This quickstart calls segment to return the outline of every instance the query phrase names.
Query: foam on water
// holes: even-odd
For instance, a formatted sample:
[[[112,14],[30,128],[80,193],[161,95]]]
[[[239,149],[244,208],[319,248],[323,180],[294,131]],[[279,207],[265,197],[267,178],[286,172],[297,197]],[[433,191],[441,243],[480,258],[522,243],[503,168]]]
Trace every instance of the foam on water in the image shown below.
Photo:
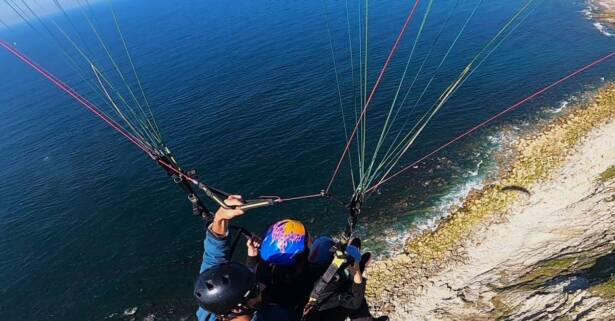
[[[420,217],[407,227],[402,229],[398,226],[385,228],[382,232],[384,236],[381,240],[387,243],[385,257],[403,252],[403,246],[408,240],[413,238],[425,231],[435,231],[443,220],[450,216],[453,208],[461,206],[473,190],[479,190],[483,188],[488,180],[499,170],[499,164],[495,159],[495,154],[508,151],[504,147],[513,143],[518,139],[523,127],[531,126],[529,122],[523,120],[521,124],[502,127],[493,132],[485,134],[477,138],[481,152],[477,152],[472,155],[474,165],[460,170],[458,180],[447,193],[431,204],[426,204],[425,208],[417,210],[421,213]],[[568,103],[561,102],[560,106],[567,106]]]
[[[588,7],[586,8],[581,11],[585,17],[589,20],[594,21],[593,25],[599,32],[608,37],[612,37],[615,36],[615,34],[612,33],[608,27],[601,23],[597,21],[595,21],[595,14],[594,14],[598,9],[592,7],[591,3],[588,2]]]
[[[190,214],[183,196],[159,171],[106,128],[81,112],[71,102],[7,55],[0,55],[3,68],[0,97],[2,107],[3,150],[12,157],[2,159],[2,179],[13,182],[0,193],[1,213],[7,213],[0,230],[9,230],[0,246],[5,263],[0,270],[0,280],[19,280],[4,287],[12,294],[0,302],[5,320],[43,320],[82,321],[84,313],[96,321],[115,312],[114,318],[143,319],[155,311],[156,319],[177,319],[195,313],[191,290],[202,251],[202,226]],[[205,170],[203,179],[227,190],[257,195],[274,191],[290,195],[319,190],[333,167],[344,143],[339,111],[329,107],[337,100],[328,39],[323,34],[322,6],[311,2],[272,2],[265,7],[243,0],[230,9],[216,2],[189,1],[184,7],[165,2],[130,1],[118,3],[124,29],[147,93],[151,93],[154,112],[171,146],[186,165]],[[421,137],[414,156],[418,157],[550,81],[570,72],[571,64],[582,64],[600,53],[612,50],[612,39],[600,34],[579,12],[584,3],[572,5],[566,0],[543,5],[510,37],[482,69],[482,75],[469,80]],[[536,118],[523,122],[526,113],[548,116],[526,107],[443,151],[442,159],[432,158],[404,178],[398,178],[371,199],[359,224],[373,240],[374,247],[385,247],[387,241],[396,252],[415,231],[436,228],[472,191],[485,185],[497,174],[497,161],[506,151],[507,142],[536,125]],[[516,2],[504,1],[483,6],[491,14],[477,15],[448,61],[440,80],[454,76],[493,34],[492,30],[519,8]],[[368,65],[376,73],[384,61],[407,10],[405,1],[391,1],[373,6],[375,22],[371,31],[370,52],[384,53]],[[259,211],[262,215],[247,215],[238,223],[257,232],[273,220],[293,215],[302,220],[320,216],[324,202],[301,202]],[[54,70],[68,75],[68,81],[78,82],[76,76],[62,68],[61,54],[48,55],[48,46],[38,45],[26,24],[17,36],[10,38]],[[532,102],[534,107],[556,108],[563,95],[612,72],[615,66],[606,64],[557,88],[554,94]],[[389,102],[411,46],[404,46],[392,64],[375,105]],[[331,20],[341,62],[348,62],[343,45],[348,39],[344,9]],[[312,224],[319,233],[335,233],[343,223],[344,208],[335,208],[325,215],[332,220]],[[42,287],[56,294],[37,301],[35,307],[21,304]],[[342,84],[351,83],[350,65],[339,63]],[[25,172],[34,174],[37,185],[13,179]],[[65,130],[66,125],[92,133],[75,139],[75,132]],[[426,97],[445,89],[446,81],[438,81]],[[348,173],[339,177],[339,188],[350,188]],[[125,318],[122,313],[129,307],[139,307],[135,315]],[[425,37],[427,45],[438,28],[426,28]],[[373,120],[386,114],[384,108],[373,108]],[[464,14],[451,17],[451,24],[464,24]],[[417,57],[427,54],[430,46],[418,46]],[[350,97],[352,87],[343,85],[344,101]],[[174,306],[175,316],[166,318],[165,307]],[[454,3],[443,1],[441,9],[448,12]],[[151,33],[151,19],[163,28]],[[116,32],[112,22],[103,32]],[[23,195],[29,195],[30,202],[23,202]]]
[[[476,169],[472,171],[468,171],[468,174],[471,176],[478,176],[479,174],[480,167],[483,163],[483,161],[481,158],[476,166]]]
[[[603,24],[599,22],[594,22],[593,24],[596,29],[604,35],[610,37],[611,37],[615,36],[615,34],[614,34],[610,32],[609,31],[608,27],[607,27]]]
[[[435,230],[441,221],[449,216],[452,208],[462,205],[462,204],[472,190],[480,190],[484,185],[484,175],[480,176],[476,175],[466,181],[461,185],[454,189],[448,194],[442,197],[436,206],[432,217],[418,224],[417,227],[421,230]]]
[[[554,113],[555,114],[559,113],[563,110],[569,105],[569,101],[567,100],[563,100],[565,101],[560,102],[559,106],[555,108],[548,110],[550,113]]]
[[[386,244],[386,252],[382,253],[378,253],[377,257],[381,257],[395,255],[403,252],[405,243],[411,239],[425,231],[435,231],[443,220],[450,216],[452,207],[460,206],[473,189],[480,190],[484,185],[484,176],[479,177],[474,177],[463,184],[454,189],[448,194],[442,197],[438,203],[429,210],[429,215],[410,226],[410,233],[406,230],[401,230],[393,228],[388,228],[383,231],[384,238],[383,240]]]
[[[381,239],[386,245],[386,253],[379,253],[379,257],[400,254],[403,250],[403,246],[409,240],[425,231],[435,231],[443,220],[450,216],[452,208],[460,206],[471,192],[483,188],[486,176],[486,171],[481,171],[481,167],[484,163],[484,159],[479,159],[475,170],[469,170],[464,176],[466,179],[461,183],[453,188],[450,192],[443,196],[433,205],[425,209],[426,214],[407,228],[400,229],[399,226],[391,227],[387,228],[382,231],[383,238]]]

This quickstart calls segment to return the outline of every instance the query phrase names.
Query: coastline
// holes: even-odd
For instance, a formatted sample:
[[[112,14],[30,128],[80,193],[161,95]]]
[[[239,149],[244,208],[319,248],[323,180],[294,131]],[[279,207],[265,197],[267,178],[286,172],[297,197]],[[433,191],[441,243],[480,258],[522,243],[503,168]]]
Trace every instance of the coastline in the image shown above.
[[[589,10],[588,8],[588,13],[590,17],[598,21],[598,23],[601,23],[613,28],[615,27],[615,0],[588,0]]]
[[[470,280],[475,280],[480,276],[496,283],[507,283],[501,279],[521,278],[535,269],[540,270],[538,263],[561,254],[560,243],[573,242],[566,245],[568,249],[577,247],[586,260],[572,260],[589,264],[615,249],[615,217],[581,209],[588,204],[579,203],[584,199],[591,199],[614,212],[615,203],[603,202],[615,191],[607,182],[599,183],[600,174],[615,162],[615,84],[607,84],[596,91],[594,98],[546,124],[539,132],[520,139],[513,145],[515,158],[496,182],[470,194],[459,208],[453,209],[450,216],[433,231],[427,231],[406,243],[404,253],[372,264],[368,272],[368,299],[376,311],[391,315],[393,320],[422,320],[427,319],[462,320],[464,315],[481,315],[491,320],[503,315],[513,315],[516,310],[508,307],[518,305],[494,294],[495,300],[479,304],[466,296],[467,288],[481,288],[482,283],[472,285]],[[581,251],[588,241],[578,237],[586,235],[593,236],[600,235],[605,244],[598,252]],[[524,259],[512,267],[519,273],[505,276],[500,265],[520,257]],[[584,221],[593,215],[597,221],[604,221],[603,228],[594,231],[582,230],[583,226],[596,226]],[[588,286],[584,291],[596,302],[603,300],[590,295],[593,290]],[[474,297],[489,297],[487,292],[478,291]],[[577,234],[558,233],[557,230],[576,230]],[[546,250],[527,253],[531,246]],[[610,290],[607,278],[605,287]],[[450,317],[453,310],[459,312]]]

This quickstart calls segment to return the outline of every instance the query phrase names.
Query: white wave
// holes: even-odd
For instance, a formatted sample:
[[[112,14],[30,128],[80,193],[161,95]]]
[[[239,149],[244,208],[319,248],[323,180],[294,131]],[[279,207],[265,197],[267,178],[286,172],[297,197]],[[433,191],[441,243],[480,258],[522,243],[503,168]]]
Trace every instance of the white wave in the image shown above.
[[[124,310],[123,315],[126,316],[130,316],[134,315],[138,311],[138,307],[132,307]]]
[[[592,5],[591,1],[586,2],[588,5],[586,9],[582,10],[582,12],[586,18],[587,20],[591,20],[594,21],[593,25],[599,32],[608,37],[612,37],[615,36],[608,27],[601,23],[597,21],[595,21],[597,16],[599,15],[600,9]]]
[[[439,225],[442,219],[446,217],[447,216],[443,216],[441,217],[434,217],[426,219],[423,221],[419,223],[417,223],[416,228],[419,231],[435,231]]]
[[[570,102],[566,100],[565,100],[561,102],[560,103],[560,108],[566,108],[569,104]]]
[[[467,172],[471,175],[469,176],[474,176],[474,177],[479,175],[480,166],[483,164],[483,160],[481,159],[476,166],[475,170],[471,170]]]
[[[477,177],[467,181],[462,185],[458,188],[442,198],[439,205],[439,208],[447,212],[454,206],[458,206],[462,204],[462,203],[472,190],[479,189],[483,189],[483,177]]]
[[[462,205],[462,204],[472,190],[476,189],[479,190],[484,187],[483,181],[483,177],[475,177],[474,179],[470,179],[453,191],[441,198],[434,208],[432,215],[424,220],[416,223],[417,230],[422,231],[428,230],[433,231],[439,226],[440,222],[451,214],[451,208]]]
[[[501,144],[503,137],[500,135],[496,136],[492,135],[490,135],[486,138],[488,139],[490,143],[497,145]]]
[[[559,106],[556,108],[549,110],[549,112],[554,113],[554,114],[559,113],[563,110],[569,105],[570,101],[566,100],[565,100],[561,102],[560,102]]]
[[[500,128],[496,134],[487,136],[487,139],[489,143],[487,155],[491,154],[491,152],[496,151],[500,151],[502,147],[518,139],[518,134],[516,133],[523,129],[517,125],[514,125]]]
[[[386,244],[386,253],[378,253],[378,257],[396,255],[402,253],[404,250],[404,246],[407,242],[412,236],[412,234],[405,231],[400,231],[396,229],[385,229],[383,232],[384,237],[384,241]]]
[[[593,24],[596,29],[604,35],[610,37],[611,37],[615,36],[615,34],[611,33],[607,27],[601,23],[599,22],[594,22]]]
[[[421,219],[412,224],[410,228],[399,229],[396,227],[385,228],[381,231],[379,239],[386,244],[386,252],[378,253],[377,257],[381,258],[393,256],[404,252],[404,245],[411,239],[421,234],[426,231],[435,231],[442,220],[450,216],[452,208],[461,205],[473,189],[481,189],[483,186],[483,177],[473,177],[443,197],[433,206],[427,209],[427,217]]]

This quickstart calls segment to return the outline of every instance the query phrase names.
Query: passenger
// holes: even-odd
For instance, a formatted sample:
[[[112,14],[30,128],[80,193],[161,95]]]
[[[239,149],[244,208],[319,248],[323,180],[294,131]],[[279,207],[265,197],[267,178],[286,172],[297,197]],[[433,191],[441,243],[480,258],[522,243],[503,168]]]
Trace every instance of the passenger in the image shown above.
[[[361,255],[360,251],[361,243],[359,239],[354,239],[346,246],[345,255],[349,263],[336,273],[331,281],[327,283],[321,277],[317,280],[311,295],[315,300],[308,305],[304,311],[303,321],[342,321],[348,318],[353,321],[370,321],[374,320],[387,321],[388,317],[373,318],[364,296],[366,284],[366,279],[361,276],[371,256],[369,252]],[[319,270],[321,275],[327,270],[333,260],[335,243],[330,237],[320,237],[314,241],[309,257],[309,261],[314,270]]]
[[[256,272],[258,281],[266,285],[266,291],[263,292],[263,299],[267,306],[274,306],[292,312],[293,320],[300,320],[303,307],[307,302],[313,284],[315,279],[308,277],[307,258],[311,241],[306,228],[301,222],[296,220],[287,219],[276,222],[269,227],[263,238],[260,248],[260,260],[256,257],[249,259],[247,264]]]
[[[196,314],[199,321],[296,321],[296,313],[268,304],[263,303],[263,292],[266,288],[264,284],[258,281],[255,274],[247,267],[238,263],[231,262],[231,243],[229,239],[229,224],[232,219],[245,213],[242,209],[219,208],[215,215],[213,222],[207,229],[204,244],[204,253],[199,276],[195,284],[194,294],[199,304],[199,308]],[[239,206],[243,204],[242,196],[231,195],[224,202],[229,206]],[[248,252],[253,253],[254,249],[249,246],[257,246],[252,239],[248,243]]]

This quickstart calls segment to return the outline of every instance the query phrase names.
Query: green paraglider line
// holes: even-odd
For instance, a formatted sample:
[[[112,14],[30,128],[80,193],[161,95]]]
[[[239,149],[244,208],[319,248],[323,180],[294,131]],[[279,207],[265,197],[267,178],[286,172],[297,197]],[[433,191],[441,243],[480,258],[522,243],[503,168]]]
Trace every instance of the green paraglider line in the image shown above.
[[[127,139],[160,165],[166,170],[172,172],[180,178],[187,181],[196,186],[221,207],[228,208],[221,198],[222,193],[217,190],[206,185],[182,171],[177,165],[166,160],[165,155],[159,155],[163,152],[152,150],[142,141],[121,127],[118,123],[101,112],[96,106],[54,75],[43,68],[17,49],[1,39],[0,42],[0,47],[2,47],[48,80],[53,84],[80,103],[84,107],[95,115]],[[324,197],[326,194],[322,193],[285,198],[275,196],[254,200],[249,200],[240,208],[246,210],[275,204],[290,201]]]
[[[392,47],[371,91],[359,116],[359,120],[355,125],[349,139],[346,144],[341,156],[337,164],[333,174],[325,190],[325,193],[329,193],[333,183],[340,169],[342,163],[345,157],[348,152],[356,132],[363,119],[374,96],[392,59],[394,57],[403,36],[414,16],[417,8],[421,0],[416,0],[403,25]]]
[[[90,102],[79,94],[69,86],[41,67],[15,48],[4,41],[0,39],[0,46],[4,48],[23,62],[43,76],[59,88],[79,102],[82,105],[101,119],[139,148],[145,152],[150,157],[154,158],[154,152],[141,141],[133,135],[125,131],[121,126],[104,114],[95,106]]]
[[[175,178],[195,186],[220,206],[227,208],[222,199],[228,194],[204,184],[194,175],[184,171],[179,167],[167,149],[154,148],[145,139],[130,132],[103,112],[93,103],[81,95],[67,84],[32,60],[13,46],[0,39],[0,46],[19,59],[48,80],[106,123],[140,149]],[[615,51],[586,65],[534,93],[482,122],[417,160],[390,175],[383,176],[377,183],[371,186],[367,185],[359,191],[355,191],[349,208],[359,210],[365,194],[372,193],[384,184],[456,142],[492,122],[507,113],[520,107],[529,101],[543,94],[564,82],[615,56]],[[363,107],[353,131],[348,137],[348,141],[330,181],[327,187],[318,193],[283,198],[279,196],[263,196],[255,200],[249,200],[241,208],[245,210],[293,201],[323,198],[335,199],[329,192],[345,156],[372,99],[396,51],[398,46],[418,7],[420,0],[416,0],[374,84],[369,96],[362,97]],[[361,78],[366,79],[366,72]],[[362,96],[368,94],[364,90]],[[137,73],[132,64],[133,72]],[[353,202],[358,205],[353,206]]]
[[[502,116],[522,106],[526,103],[543,94],[555,87],[568,80],[605,61],[615,56],[615,51],[607,55],[588,64],[565,76],[514,104],[468,130],[429,153],[412,163],[404,167],[398,171],[388,176],[383,178],[376,184],[366,190],[366,193],[371,193],[387,182],[415,166],[468,135],[474,132]]]

